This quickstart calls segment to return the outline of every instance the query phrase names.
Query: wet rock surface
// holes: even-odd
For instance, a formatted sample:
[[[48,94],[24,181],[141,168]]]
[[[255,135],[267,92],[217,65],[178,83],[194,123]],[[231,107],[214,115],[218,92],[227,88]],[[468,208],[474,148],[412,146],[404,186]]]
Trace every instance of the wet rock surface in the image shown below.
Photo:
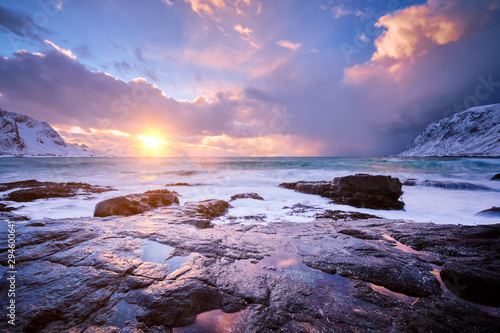
[[[46,219],[16,224],[16,252],[18,279],[16,298],[17,331],[29,332],[189,332],[189,327],[197,327],[197,331],[218,332],[209,329],[212,314],[224,319],[225,326],[236,332],[352,332],[381,331],[386,332],[457,331],[500,332],[500,311],[496,294],[489,295],[485,289],[499,291],[498,278],[500,271],[500,225],[470,227],[416,223],[399,220],[361,219],[347,222],[322,219],[309,223],[227,224],[198,229],[185,222],[193,219],[208,220],[226,211],[228,203],[216,199],[203,202],[192,202],[182,206],[170,206],[128,217],[83,218],[58,220]],[[143,254],[152,247],[162,255],[156,263]],[[6,293],[6,266],[1,266],[1,292]],[[467,294],[453,292],[455,277],[457,286],[466,286]],[[2,239],[0,250],[5,256],[6,240]],[[11,328],[2,320],[0,328],[8,332]],[[0,307],[5,308],[7,299],[2,297]]]
[[[105,217],[114,215],[127,216],[138,214],[161,207],[168,206],[174,203],[179,203],[178,197],[176,192],[172,192],[168,190],[157,190],[155,191],[149,191],[142,194],[133,194],[109,199],[99,202],[96,206],[94,212],[94,217]]]
[[[20,181],[0,184],[0,192],[14,190],[3,196],[3,200],[19,202],[30,202],[39,199],[62,197],[72,197],[80,195],[89,195],[95,193],[100,193],[108,191],[113,191],[114,189],[110,187],[105,187],[92,185],[85,183],[71,182],[65,183],[45,182],[41,182],[34,180],[28,180],[24,181]]]
[[[476,215],[480,216],[491,217],[500,217],[500,207],[498,207],[494,206],[494,207],[482,211],[476,214]]]
[[[440,273],[441,278],[449,289],[455,294],[464,299],[478,303],[491,306],[500,307],[500,273],[479,267],[470,267],[460,263],[461,262],[452,262],[450,263],[446,263]]]
[[[398,178],[394,178],[390,176],[375,176],[364,174],[356,174],[358,175],[335,178],[331,182],[325,181],[320,181],[312,182],[302,181],[294,183],[283,183],[279,186],[289,189],[304,193],[315,194],[332,199],[334,203],[340,204],[344,204],[360,208],[366,208],[388,210],[403,210],[404,203],[398,200],[402,194],[402,185]]]
[[[493,180],[500,180],[500,174],[497,174],[495,175],[490,179]]]
[[[252,193],[254,192],[250,193],[245,193],[233,195],[230,200],[231,201],[233,201],[239,199],[246,199],[246,198],[250,199],[261,200],[265,200],[261,196],[256,193]]]
[[[346,221],[363,219],[378,218],[380,218],[374,215],[357,212],[350,212],[338,210],[327,210],[323,212],[315,214],[316,219],[317,218],[325,218],[335,220],[348,220]]]
[[[16,208],[9,206],[6,205],[2,203],[0,203],[0,212],[10,212],[16,209]]]

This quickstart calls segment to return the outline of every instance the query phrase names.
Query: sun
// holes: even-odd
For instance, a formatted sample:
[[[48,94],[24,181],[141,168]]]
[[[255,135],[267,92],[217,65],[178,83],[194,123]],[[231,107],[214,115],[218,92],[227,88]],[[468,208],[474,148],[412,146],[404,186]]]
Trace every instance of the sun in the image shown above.
[[[162,136],[157,133],[149,133],[147,134],[141,135],[137,135],[137,139],[141,141],[142,146],[145,152],[149,154],[157,155],[161,154],[162,151],[166,143],[167,143]]]

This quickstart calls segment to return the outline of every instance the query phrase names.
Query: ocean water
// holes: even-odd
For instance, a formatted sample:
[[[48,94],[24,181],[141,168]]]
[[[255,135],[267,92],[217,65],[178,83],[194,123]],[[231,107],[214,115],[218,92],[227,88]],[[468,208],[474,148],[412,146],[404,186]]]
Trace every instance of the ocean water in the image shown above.
[[[479,211],[500,205],[500,181],[490,181],[491,177],[500,172],[500,159],[480,158],[340,158],[268,157],[194,158],[184,157],[180,158],[0,158],[0,183],[31,179],[42,181],[67,182],[72,181],[89,183],[93,185],[111,186],[119,190],[90,196],[81,196],[73,198],[55,198],[27,203],[8,203],[19,208],[18,213],[28,215],[35,219],[43,218],[91,217],[95,206],[99,201],[115,196],[162,188],[171,183],[188,183],[195,186],[166,186],[179,193],[181,203],[214,198],[228,200],[233,194],[255,192],[266,200],[240,199],[231,202],[232,207],[226,215],[215,222],[220,223],[231,221],[252,222],[256,220],[262,223],[277,221],[304,222],[313,220],[315,214],[327,209],[364,212],[386,218],[405,219],[421,222],[447,223],[468,225],[500,223],[500,219],[475,216]],[[428,180],[472,184],[486,186],[490,190],[447,189],[421,186],[404,186],[402,199],[405,203],[405,211],[382,211],[332,204],[329,199],[278,188],[279,183],[303,180],[330,180],[336,177],[358,174],[365,173],[376,175],[390,175],[404,180],[411,178],[423,181]],[[288,208],[298,203],[315,207],[304,212],[297,212]]]

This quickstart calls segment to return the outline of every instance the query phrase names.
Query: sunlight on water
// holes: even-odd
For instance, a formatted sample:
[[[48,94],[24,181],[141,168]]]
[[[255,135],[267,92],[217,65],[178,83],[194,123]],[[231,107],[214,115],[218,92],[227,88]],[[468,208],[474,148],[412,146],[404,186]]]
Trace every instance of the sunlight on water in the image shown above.
[[[470,225],[498,223],[500,219],[493,217],[474,216],[478,212],[498,205],[498,194],[500,182],[488,180],[500,170],[500,159],[490,158],[341,158],[258,158],[254,157],[226,158],[187,158],[0,158],[0,182],[34,179],[41,181],[67,182],[74,181],[114,187],[117,191],[73,198],[56,198],[28,203],[8,203],[16,207],[21,207],[17,212],[36,218],[57,218],[91,216],[97,203],[108,198],[162,188],[167,184],[186,183],[196,186],[168,187],[179,192],[181,204],[185,202],[217,198],[228,201],[233,194],[255,192],[264,197],[264,201],[245,199],[232,202],[233,207],[226,215],[236,218],[230,221],[220,217],[215,223],[246,222],[245,217],[259,215],[259,222],[287,221],[294,222],[305,222],[314,220],[315,210],[295,215],[283,209],[299,203],[311,205],[322,209],[358,211],[387,218],[406,219],[422,222],[449,223]],[[299,193],[277,187],[280,183],[302,180],[326,180],[357,173],[382,174],[398,177],[402,180],[411,179],[466,183],[492,188],[493,191],[454,190],[421,186],[403,186],[405,211],[378,211],[331,204],[330,200],[317,196]]]

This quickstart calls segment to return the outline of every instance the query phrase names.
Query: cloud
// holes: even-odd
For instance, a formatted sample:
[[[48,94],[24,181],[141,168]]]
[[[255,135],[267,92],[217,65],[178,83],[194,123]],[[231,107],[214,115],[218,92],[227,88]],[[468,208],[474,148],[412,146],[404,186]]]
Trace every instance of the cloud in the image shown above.
[[[26,38],[38,41],[42,41],[38,34],[50,34],[50,31],[43,27],[34,24],[32,20],[28,15],[0,6],[0,30],[11,33],[20,37]]]
[[[385,27],[387,30],[374,42],[377,49],[371,60],[387,58],[399,59],[415,57],[425,53],[433,44],[444,45],[448,43],[457,41],[462,35],[464,31],[464,23],[457,18],[451,17],[436,10],[431,2],[430,4],[409,7],[393,15],[389,14],[380,18],[376,25],[378,27]]]
[[[228,13],[235,13],[240,14],[244,13],[241,6],[247,6],[251,4],[251,0],[184,0],[185,2],[190,4],[193,11],[202,16],[207,15],[219,22],[222,15]]]
[[[253,36],[253,32],[252,29],[248,28],[244,28],[240,25],[236,25],[232,28],[236,31],[239,32],[241,36],[240,36],[242,40],[246,40],[247,41],[255,48],[260,48],[260,45],[256,44],[255,39]]]
[[[282,7],[275,2],[262,2],[264,14],[256,16],[257,3],[239,3],[245,14],[240,15],[228,1],[220,8],[207,1],[215,18],[223,18],[225,23],[215,22],[202,10],[200,15],[192,10],[190,2],[174,1],[174,11],[184,25],[174,32],[178,37],[159,42],[156,34],[126,43],[122,42],[106,56],[107,71],[113,71],[113,76],[83,65],[81,54],[71,47],[79,59],[72,59],[46,44],[44,55],[20,50],[8,58],[0,57],[0,108],[25,113],[36,119],[59,125],[78,126],[86,133],[68,132],[74,142],[84,142],[91,146],[136,145],[132,138],[158,128],[172,145],[200,154],[284,154],[354,156],[378,156],[398,153],[430,123],[450,114],[450,107],[500,102],[500,88],[480,91],[489,94],[487,99],[474,99],[479,77],[500,83],[500,44],[496,42],[500,28],[500,11],[492,8],[494,1],[480,0],[431,1],[383,16],[379,40],[369,32],[375,22],[371,21],[354,37],[365,39],[366,45],[358,59],[370,60],[344,70],[345,61],[334,40],[347,31],[352,31],[352,15],[346,20],[332,20],[327,12],[320,21],[314,15],[321,11],[316,4],[297,0],[283,16]],[[134,68],[125,77],[141,76],[147,79],[129,81],[119,80],[112,61],[126,61]],[[251,36],[259,39],[262,48],[256,49],[240,39],[248,37],[233,28],[252,29]],[[297,52],[281,49],[275,41],[285,40],[303,43]],[[106,129],[130,133],[130,137],[111,135]],[[296,22],[310,23],[306,32]],[[106,34],[102,40],[121,40]],[[88,66],[98,66],[94,57]],[[64,35],[60,37],[47,40],[64,41]],[[137,15],[151,21],[153,16]],[[227,30],[227,34],[220,33],[219,26]],[[150,82],[161,82],[161,89]],[[289,113],[290,118],[274,111]],[[167,97],[179,95],[185,100]],[[321,52],[309,53],[315,47]],[[156,69],[147,75],[147,68]],[[133,52],[137,46],[142,52]]]
[[[251,56],[251,53],[238,51],[228,47],[217,47],[205,50],[187,49],[183,51],[183,59],[190,63],[212,68],[234,70],[236,69]]]
[[[58,46],[52,42],[48,40],[44,40],[45,43],[51,46],[56,50],[61,53],[72,59],[76,59],[76,57],[72,52],[71,50],[67,49],[63,49]]]
[[[279,40],[281,41],[277,41],[277,44],[282,47],[287,48],[291,50],[297,51],[295,50],[297,50],[301,47],[301,43],[293,43],[287,40]]]
[[[349,9],[347,8],[343,5],[338,5],[331,8],[331,12],[334,18],[337,19],[342,17],[345,16],[353,15],[358,16],[363,16],[362,12],[358,10]],[[323,8],[326,9],[326,8],[327,7]]]
[[[376,51],[369,62],[345,69],[345,82],[357,83],[375,77],[386,79],[399,80],[406,69],[412,66],[420,58],[444,45],[458,41],[464,34],[468,28],[489,17],[489,12],[492,5],[499,1],[493,0],[479,0],[473,10],[468,12],[469,6],[463,4],[467,1],[437,0],[430,0],[426,3],[421,5],[414,5],[391,14],[387,14],[379,18],[375,26],[386,30],[375,40]]]
[[[253,32],[250,28],[244,28],[240,25],[236,25],[233,27],[235,31],[236,31],[243,35],[250,36],[254,33]]]
[[[94,57],[88,46],[84,44],[77,47],[73,48],[74,53],[80,58],[86,59],[90,58],[94,58]]]
[[[143,56],[142,49],[138,47],[137,46],[134,50],[134,54],[138,61],[139,60],[140,62],[144,62],[145,61]]]
[[[292,148],[287,146],[281,149],[278,141],[261,138],[284,135],[280,120],[274,110],[279,108],[279,104],[247,98],[243,95],[236,95],[220,92],[208,98],[199,96],[194,102],[179,101],[169,97],[158,87],[142,78],[126,82],[100,71],[95,72],[88,70],[85,66],[55,49],[42,56],[25,51],[15,53],[13,58],[0,58],[0,91],[2,95],[2,109],[26,114],[38,120],[49,122],[64,130],[65,137],[71,138],[73,142],[81,142],[91,145],[98,145],[101,137],[107,148],[114,142],[120,144],[150,130],[160,131],[174,144],[184,144],[183,138],[199,137],[200,142],[206,137],[226,137],[234,141],[234,145],[252,154],[280,154]],[[265,148],[254,147],[255,153],[251,153],[252,145],[273,142],[272,146]],[[218,148],[220,142],[207,139],[206,143]],[[301,146],[299,136],[294,136],[297,147]]]
[[[132,70],[132,66],[129,62],[125,61],[123,61],[117,62],[119,61],[113,63],[113,64],[116,70],[121,73],[126,73],[131,71]]]

